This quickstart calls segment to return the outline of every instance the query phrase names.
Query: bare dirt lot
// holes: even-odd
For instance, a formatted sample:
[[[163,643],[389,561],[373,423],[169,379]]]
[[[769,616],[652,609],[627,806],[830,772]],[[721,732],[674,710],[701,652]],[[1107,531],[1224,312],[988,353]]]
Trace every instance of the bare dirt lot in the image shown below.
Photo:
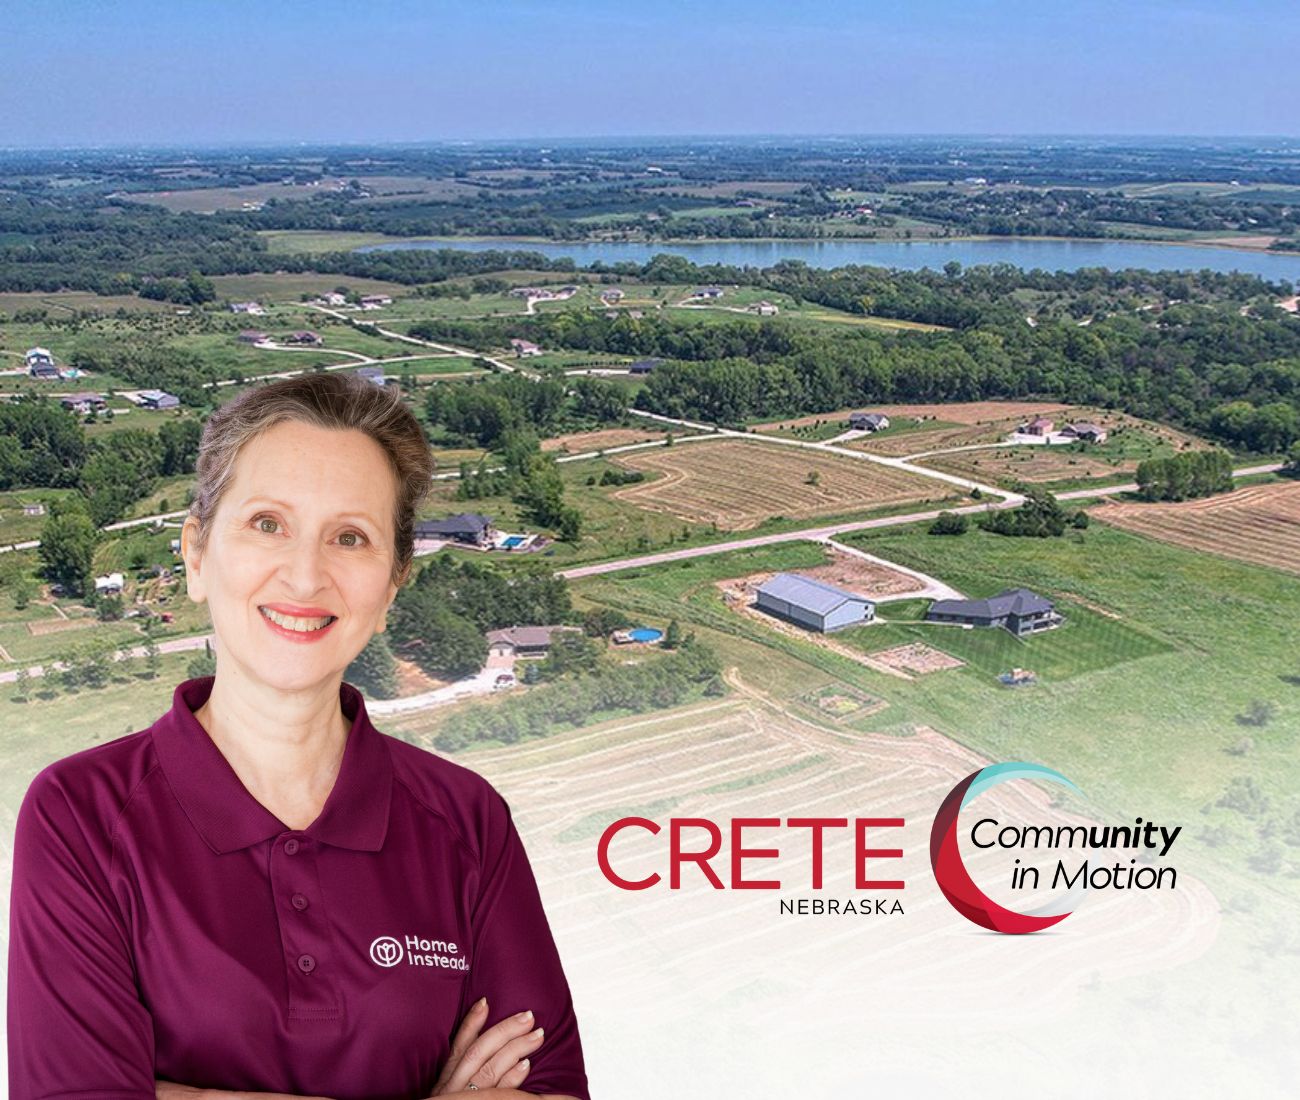
[[[620,465],[664,476],[619,490],[614,495],[642,507],[674,515],[691,522],[716,523],[720,529],[737,530],[752,527],[770,517],[801,518],[863,510],[882,505],[943,499],[949,488],[907,472],[828,453],[732,440],[696,443],[623,454],[612,459]]]
[[[910,643],[885,650],[877,651],[871,654],[874,659],[894,668],[921,675],[943,670],[963,667],[965,662],[924,643]]]
[[[546,439],[541,444],[542,451],[559,451],[563,453],[586,453],[623,445],[662,440],[667,433],[661,431],[638,428],[611,428],[601,430],[570,433]]]
[[[1109,503],[1092,508],[1088,514],[1105,523],[1180,546],[1300,575],[1300,481],[1254,485],[1223,495],[1187,502],[1142,504]]]

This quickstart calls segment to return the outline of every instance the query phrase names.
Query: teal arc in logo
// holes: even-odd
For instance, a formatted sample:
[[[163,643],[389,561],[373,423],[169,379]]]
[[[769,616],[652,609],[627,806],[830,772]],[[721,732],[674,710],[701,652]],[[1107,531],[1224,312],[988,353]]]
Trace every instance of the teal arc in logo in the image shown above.
[[[968,920],[988,930],[1010,934],[1023,934],[1042,930],[1058,923],[1076,909],[1086,896],[1086,888],[1081,884],[1042,906],[1025,913],[1008,909],[992,899],[974,882],[962,857],[958,840],[958,820],[961,811],[978,797],[994,787],[1013,780],[1043,780],[1059,784],[1081,794],[1078,788],[1062,774],[1044,766],[1021,762],[1010,762],[988,766],[970,774],[954,787],[939,808],[932,827],[930,847],[931,862],[936,881],[949,903]]]

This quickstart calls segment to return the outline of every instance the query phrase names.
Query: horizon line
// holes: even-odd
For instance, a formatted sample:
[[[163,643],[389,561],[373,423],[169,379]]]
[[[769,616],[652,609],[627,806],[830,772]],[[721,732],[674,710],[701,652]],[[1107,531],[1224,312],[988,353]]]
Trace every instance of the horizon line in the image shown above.
[[[1116,141],[1216,141],[1225,142],[1268,141],[1300,142],[1300,134],[1067,131],[908,131],[861,133],[839,132],[737,132],[723,133],[632,133],[589,135],[523,135],[488,137],[434,137],[391,139],[325,138],[247,138],[179,140],[173,139],[98,142],[76,141],[37,143],[0,144],[0,154],[28,152],[102,152],[151,150],[162,151],[256,149],[385,148],[469,147],[508,144],[539,145],[549,143],[571,144],[608,142],[651,141],[684,144],[711,142],[741,142],[880,141],[918,139],[1007,141],[1011,140]]]

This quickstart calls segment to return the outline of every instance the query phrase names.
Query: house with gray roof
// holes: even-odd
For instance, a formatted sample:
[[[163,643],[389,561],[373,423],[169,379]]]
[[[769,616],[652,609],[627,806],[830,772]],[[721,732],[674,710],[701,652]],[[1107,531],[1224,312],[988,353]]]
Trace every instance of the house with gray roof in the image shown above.
[[[849,415],[849,425],[851,429],[875,432],[889,427],[890,421],[888,416],[882,413],[854,412]]]
[[[543,656],[549,651],[555,634],[561,632],[581,632],[579,627],[564,625],[523,625],[491,630],[486,633],[490,654],[515,657]]]
[[[1009,588],[990,598],[969,600],[947,599],[934,601],[925,616],[926,621],[989,628],[1003,628],[1018,637],[1060,625],[1065,619],[1056,610],[1052,601],[1025,588]]]
[[[795,573],[779,573],[758,587],[756,594],[756,606],[771,614],[809,629],[825,633],[871,622],[875,613],[875,603],[867,598],[815,579]]]
[[[438,540],[453,541],[480,547],[490,545],[496,533],[491,517],[476,513],[462,513],[438,520],[428,520],[415,523],[413,534],[416,540]]]

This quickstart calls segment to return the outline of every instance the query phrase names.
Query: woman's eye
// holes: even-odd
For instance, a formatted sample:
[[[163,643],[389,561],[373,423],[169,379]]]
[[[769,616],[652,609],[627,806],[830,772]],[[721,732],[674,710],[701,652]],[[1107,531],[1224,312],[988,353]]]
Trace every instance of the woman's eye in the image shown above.
[[[257,515],[252,522],[256,524],[259,532],[269,534],[276,534],[280,525],[278,520],[268,515]],[[355,548],[367,543],[369,538],[360,532],[350,529],[339,536],[343,545],[349,548]],[[350,539],[359,541],[346,541]]]

